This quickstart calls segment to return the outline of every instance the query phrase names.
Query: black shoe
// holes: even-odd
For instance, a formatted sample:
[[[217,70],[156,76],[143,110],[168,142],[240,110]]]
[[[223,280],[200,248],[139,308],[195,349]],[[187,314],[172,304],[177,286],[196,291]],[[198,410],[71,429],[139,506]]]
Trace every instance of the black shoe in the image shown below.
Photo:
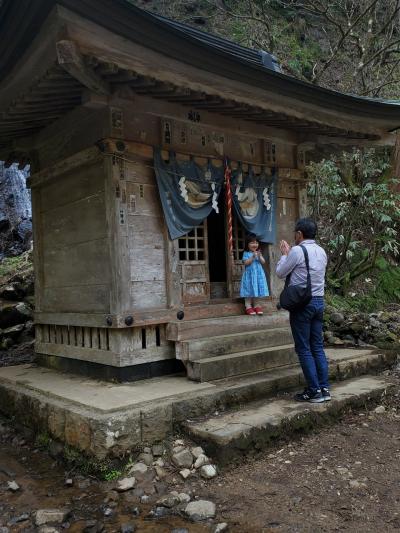
[[[331,396],[330,392],[328,388],[322,387],[321,390],[322,395],[324,399],[324,401],[329,401],[331,400]]]
[[[314,403],[322,403],[325,401],[320,389],[315,392],[313,392],[308,389],[306,389],[301,393],[297,393],[294,397],[295,401]]]

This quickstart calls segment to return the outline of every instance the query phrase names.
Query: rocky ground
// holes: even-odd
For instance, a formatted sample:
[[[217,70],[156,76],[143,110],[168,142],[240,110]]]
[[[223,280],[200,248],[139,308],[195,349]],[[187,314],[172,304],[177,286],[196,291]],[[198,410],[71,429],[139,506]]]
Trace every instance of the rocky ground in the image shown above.
[[[33,321],[34,277],[31,256],[31,252],[26,252],[17,258],[9,259],[0,265],[0,366],[29,362],[33,361],[34,326]]]
[[[143,450],[127,464],[115,463],[107,465],[101,475],[109,481],[102,481],[88,473],[88,464],[81,461],[79,470],[75,459],[67,455],[68,462],[61,458],[60,450],[43,435],[32,442],[29,432],[16,432],[11,422],[3,419],[0,426],[0,533],[17,531],[49,533],[64,532],[99,532],[212,533],[225,531],[241,533],[263,533],[279,531],[290,533],[344,531],[355,532],[400,531],[400,461],[400,393],[388,398],[383,396],[378,407],[347,413],[337,424],[291,442],[278,442],[275,447],[222,470],[193,443],[179,439]],[[400,375],[394,370],[391,377],[400,384]]]

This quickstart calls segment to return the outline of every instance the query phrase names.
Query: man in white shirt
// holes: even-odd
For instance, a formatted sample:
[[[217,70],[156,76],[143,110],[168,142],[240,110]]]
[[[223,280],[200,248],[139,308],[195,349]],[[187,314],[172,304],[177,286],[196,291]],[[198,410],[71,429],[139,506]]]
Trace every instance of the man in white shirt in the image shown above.
[[[290,323],[295,344],[295,348],[302,368],[307,387],[303,392],[295,395],[295,400],[316,403],[320,403],[331,400],[328,377],[328,363],[323,346],[323,323],[325,275],[327,263],[327,257],[325,251],[315,241],[317,227],[314,221],[308,218],[302,218],[297,221],[295,228],[295,246],[291,247],[286,241],[280,241],[280,248],[282,256],[277,265],[276,272],[279,278],[283,279],[290,275],[289,285],[297,285],[306,286],[307,278],[307,271],[304,254],[300,244],[305,247],[308,253],[312,293],[312,300],[302,309],[290,312]]]

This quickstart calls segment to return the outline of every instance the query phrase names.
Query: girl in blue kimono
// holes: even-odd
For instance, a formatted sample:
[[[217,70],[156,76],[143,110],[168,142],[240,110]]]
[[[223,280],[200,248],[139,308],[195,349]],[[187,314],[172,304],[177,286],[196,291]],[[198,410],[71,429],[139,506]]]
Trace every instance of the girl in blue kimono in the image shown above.
[[[240,296],[244,298],[245,302],[245,313],[248,315],[263,315],[262,309],[257,303],[257,298],[269,296],[268,287],[265,274],[263,267],[265,260],[259,248],[259,243],[255,234],[251,234],[246,237],[246,244],[242,259],[245,267],[242,277],[240,291]]]

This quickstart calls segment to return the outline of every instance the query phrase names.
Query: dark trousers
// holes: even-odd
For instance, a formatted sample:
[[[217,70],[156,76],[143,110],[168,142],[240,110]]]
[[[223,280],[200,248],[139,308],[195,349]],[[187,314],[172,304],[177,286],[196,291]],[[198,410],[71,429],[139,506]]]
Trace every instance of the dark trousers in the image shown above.
[[[328,373],[328,363],[323,346],[323,323],[324,301],[323,297],[313,297],[310,303],[301,310],[290,312],[290,324],[295,344],[295,348],[309,390],[313,392],[317,391],[322,387],[329,388]]]

